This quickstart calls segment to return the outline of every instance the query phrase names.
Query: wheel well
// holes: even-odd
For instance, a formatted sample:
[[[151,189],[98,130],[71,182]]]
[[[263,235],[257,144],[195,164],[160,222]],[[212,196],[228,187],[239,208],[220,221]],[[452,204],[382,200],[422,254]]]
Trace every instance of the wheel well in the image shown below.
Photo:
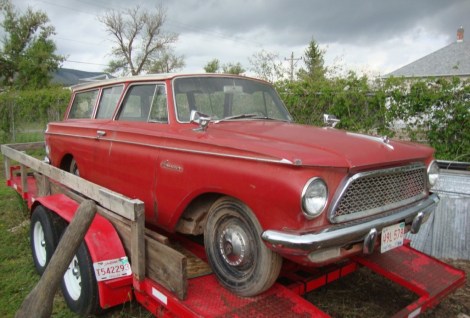
[[[185,209],[176,226],[176,231],[180,233],[187,234],[198,235],[203,234],[208,212],[210,208],[216,200],[224,195],[215,193],[205,193],[193,199],[189,205]]]
[[[66,154],[62,159],[59,168],[66,171],[69,171],[70,165],[72,161],[73,157],[71,154]]]

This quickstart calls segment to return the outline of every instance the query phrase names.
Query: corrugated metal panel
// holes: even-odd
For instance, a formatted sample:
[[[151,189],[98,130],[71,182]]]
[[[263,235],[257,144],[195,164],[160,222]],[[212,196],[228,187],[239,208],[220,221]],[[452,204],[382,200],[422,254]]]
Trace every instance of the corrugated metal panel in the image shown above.
[[[412,241],[411,245],[415,248],[422,251],[427,254],[440,258],[461,259],[470,260],[470,173],[463,171],[449,171],[443,170],[441,174],[439,181],[433,191],[439,194],[441,201],[438,207],[427,223],[424,224],[417,235],[407,235]]]

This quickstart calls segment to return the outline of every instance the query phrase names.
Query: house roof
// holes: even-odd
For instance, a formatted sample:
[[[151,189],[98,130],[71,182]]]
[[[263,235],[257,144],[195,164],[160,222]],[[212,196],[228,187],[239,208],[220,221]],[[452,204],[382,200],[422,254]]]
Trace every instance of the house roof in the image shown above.
[[[454,42],[436,51],[400,68],[384,76],[387,77],[406,77],[410,78],[417,77],[434,77],[465,76],[470,76],[470,42],[466,42],[462,40]]]
[[[112,78],[114,77],[107,73],[99,72],[90,72],[72,69],[64,68],[60,68],[52,74],[52,82],[65,86],[70,86],[75,85],[81,83]]]

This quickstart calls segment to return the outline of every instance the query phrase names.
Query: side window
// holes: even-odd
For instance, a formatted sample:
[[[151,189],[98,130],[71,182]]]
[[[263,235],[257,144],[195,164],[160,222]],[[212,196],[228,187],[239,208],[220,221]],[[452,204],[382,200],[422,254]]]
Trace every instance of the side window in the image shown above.
[[[90,91],[77,93],[76,93],[70,112],[68,116],[69,119],[74,119],[91,118],[98,94],[98,89]]]
[[[111,118],[117,105],[118,101],[123,89],[122,85],[116,86],[103,89],[100,101],[98,105],[98,110],[96,116],[97,119],[107,119]]]
[[[164,85],[158,85],[153,98],[149,120],[151,122],[166,123],[168,122],[167,101],[166,91]]]
[[[149,118],[150,108],[156,88],[156,84],[145,84],[141,85],[137,85],[131,86],[128,90],[123,102],[121,110],[119,116],[118,120],[135,121],[142,121],[147,122],[148,118]]]

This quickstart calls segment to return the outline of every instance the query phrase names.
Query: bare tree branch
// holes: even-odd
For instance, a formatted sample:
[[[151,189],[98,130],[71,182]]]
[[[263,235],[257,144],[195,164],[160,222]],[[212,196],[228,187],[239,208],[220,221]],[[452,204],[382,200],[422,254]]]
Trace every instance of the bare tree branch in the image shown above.
[[[161,56],[167,58],[165,53],[172,43],[176,42],[178,38],[177,34],[163,32],[162,28],[166,20],[166,10],[161,4],[152,11],[144,11],[138,6],[121,12],[113,10],[107,12],[105,15],[98,17],[99,21],[105,25],[107,32],[111,35],[116,46],[112,48],[112,53],[116,58],[110,65],[109,69],[116,71],[120,69],[127,73],[134,75],[150,70],[158,61]],[[181,61],[178,65],[185,65]]]

